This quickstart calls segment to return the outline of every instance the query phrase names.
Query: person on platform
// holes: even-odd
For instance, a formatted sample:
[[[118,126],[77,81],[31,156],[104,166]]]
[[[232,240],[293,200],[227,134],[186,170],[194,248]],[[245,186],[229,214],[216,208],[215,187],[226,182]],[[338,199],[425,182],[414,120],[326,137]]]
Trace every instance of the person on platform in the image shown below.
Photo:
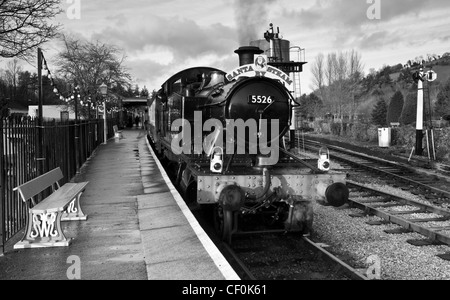
[[[139,126],[140,119],[138,115],[136,115],[135,119],[135,123],[136,127],[140,127]]]

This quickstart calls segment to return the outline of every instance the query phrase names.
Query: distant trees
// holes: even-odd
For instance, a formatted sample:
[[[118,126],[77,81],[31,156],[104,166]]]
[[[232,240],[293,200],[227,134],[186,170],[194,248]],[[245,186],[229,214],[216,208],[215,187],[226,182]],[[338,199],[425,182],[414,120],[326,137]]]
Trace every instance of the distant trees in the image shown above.
[[[24,107],[38,103],[37,95],[38,85],[37,73],[31,73],[27,71],[23,71],[19,60],[15,59],[8,62],[6,66],[6,70],[0,70],[0,101],[3,108],[2,115],[7,115],[8,110],[7,109],[10,105],[14,103]],[[44,104],[58,104],[61,102],[58,96],[54,92],[50,80],[47,76],[43,76],[43,86]],[[58,86],[63,87],[65,86],[65,82],[59,78],[53,78],[53,80]]]
[[[9,86],[9,90],[8,97],[12,99],[14,99],[16,96],[19,77],[20,72],[22,72],[22,67],[21,67],[17,58],[16,58],[7,63],[6,69],[4,77],[5,83]]]
[[[363,77],[363,67],[360,54],[354,50],[346,52],[339,52],[329,53],[325,58],[325,54],[319,54],[312,66],[313,82],[313,87],[317,92],[323,102],[324,108],[329,112],[337,116],[342,119],[346,115],[354,118],[360,101],[361,85],[361,80]]]
[[[62,11],[59,6],[61,0],[13,0],[9,1],[3,0],[0,4],[0,57],[9,58],[16,57],[27,58],[32,54],[32,50],[43,43],[55,37],[58,33],[60,26],[52,24],[48,22]]]
[[[383,127],[387,125],[386,123],[387,111],[387,106],[385,101],[383,98],[379,98],[378,102],[377,103],[372,112],[372,123],[379,126]]]
[[[135,97],[139,97],[140,95],[140,90],[139,85],[135,85],[134,92],[133,90],[133,94]]]
[[[441,117],[448,115],[450,115],[450,78],[446,83],[442,84],[437,95],[437,100],[435,104],[435,109],[434,109],[436,116]]]
[[[311,72],[313,76],[312,81],[312,87],[318,91],[320,97],[323,98],[323,94],[325,86],[325,60],[324,56],[321,52],[316,58],[316,59],[311,68]]]
[[[404,105],[404,106],[400,120],[401,125],[410,125],[416,122],[417,112],[417,93],[409,93],[406,98]]]
[[[300,106],[299,111],[302,116],[306,118],[313,117],[318,117],[322,115],[323,115],[323,104],[322,100],[315,94],[313,93],[309,95],[303,95],[300,99]]]
[[[399,91],[397,91],[392,97],[389,104],[387,114],[387,124],[389,125],[392,123],[398,123],[402,113],[404,103],[404,99],[403,94]]]
[[[406,84],[410,84],[414,83],[413,77],[413,73],[412,73],[410,68],[405,68],[401,70],[399,76],[397,80],[398,83],[402,82]]]
[[[147,88],[146,87],[145,85],[140,92],[140,95],[139,96],[143,98],[145,98],[149,96],[149,92]]]

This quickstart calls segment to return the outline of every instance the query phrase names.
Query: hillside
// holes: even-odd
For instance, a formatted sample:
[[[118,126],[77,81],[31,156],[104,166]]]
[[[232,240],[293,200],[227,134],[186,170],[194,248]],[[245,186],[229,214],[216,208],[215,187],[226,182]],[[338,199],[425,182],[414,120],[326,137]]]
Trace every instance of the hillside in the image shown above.
[[[436,84],[440,84],[440,83],[448,81],[450,78],[450,59],[444,60],[446,59],[440,59],[440,60],[433,62],[430,64],[426,64],[425,71],[429,69],[430,65],[432,68],[432,70],[438,74],[438,79],[433,83]],[[400,72],[395,72],[390,74],[389,74],[391,78],[393,81],[397,81],[400,74]],[[418,67],[414,67],[410,69],[414,72],[419,70],[419,68]]]
[[[370,118],[372,111],[380,97],[386,100],[387,104],[396,91],[400,91],[406,99],[408,94],[417,93],[417,87],[412,78],[412,74],[419,70],[420,66],[417,62],[412,65],[405,65],[400,64],[393,66],[385,66],[380,71],[371,73],[362,79],[361,84],[363,88],[360,98],[360,104],[358,109],[358,113],[361,118]],[[431,67],[433,71],[437,73],[438,79],[430,84],[430,98],[433,106],[436,99],[440,86],[450,80],[450,55],[427,63],[425,63],[424,71],[428,71]]]

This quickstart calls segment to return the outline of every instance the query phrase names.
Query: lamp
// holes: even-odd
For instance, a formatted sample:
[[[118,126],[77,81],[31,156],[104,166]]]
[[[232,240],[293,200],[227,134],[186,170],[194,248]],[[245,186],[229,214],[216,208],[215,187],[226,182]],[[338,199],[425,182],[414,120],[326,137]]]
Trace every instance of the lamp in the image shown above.
[[[105,97],[107,94],[108,88],[106,84],[104,83],[102,83],[99,87],[100,93],[103,94],[101,95]]]
[[[107,112],[106,107],[106,98],[108,90],[107,84],[103,83],[99,86],[99,90],[102,95],[104,102],[103,100],[104,112],[103,116],[104,120],[104,144],[108,143],[107,142],[107,125],[106,116]]]

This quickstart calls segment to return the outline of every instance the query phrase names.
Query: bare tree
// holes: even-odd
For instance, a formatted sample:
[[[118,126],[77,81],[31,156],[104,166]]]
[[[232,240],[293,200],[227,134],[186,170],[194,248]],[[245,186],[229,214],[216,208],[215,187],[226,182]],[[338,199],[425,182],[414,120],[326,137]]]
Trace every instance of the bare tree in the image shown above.
[[[336,53],[331,53],[327,55],[327,59],[326,70],[325,74],[328,86],[330,87],[333,83],[335,80],[335,70],[336,62],[337,58]]]
[[[328,53],[326,61],[320,62],[320,58],[317,59],[313,67],[313,83],[317,86],[320,73],[317,71],[320,65],[323,65],[323,78],[324,86],[321,95],[325,109],[330,113],[336,115],[341,119],[345,116],[353,117],[356,111],[358,104],[357,96],[360,92],[360,81],[363,75],[363,67],[359,53],[354,50],[348,52]]]
[[[58,56],[58,61],[59,71],[67,80],[80,88],[80,94],[85,97],[90,97],[94,100],[100,97],[98,89],[103,82],[110,87],[118,85],[125,86],[129,85],[131,77],[123,65],[125,57],[116,46],[107,44],[100,43],[99,41],[93,42],[80,41],[70,37],[64,36],[62,37],[65,48]]]
[[[356,117],[358,107],[360,103],[360,99],[358,99],[358,96],[361,92],[361,88],[362,88],[360,83],[363,76],[364,67],[362,63],[360,54],[357,51],[353,50],[349,54],[349,82],[348,86],[349,98],[350,101],[349,106],[348,113],[352,118]]]
[[[0,57],[10,58],[15,57],[27,58],[31,54],[33,49],[45,42],[53,38],[57,35],[60,25],[49,24],[49,21],[61,12],[60,4],[60,0],[0,0]]]
[[[318,90],[321,98],[323,98],[322,92],[325,85],[325,63],[324,59],[326,58],[324,56],[321,52],[316,58],[315,62],[312,66],[311,70],[313,77],[312,88]]]
[[[10,87],[10,95],[11,99],[15,99],[16,98],[18,82],[19,73],[22,72],[22,68],[19,64],[19,60],[15,58],[7,63],[7,69],[5,72],[5,78],[7,83]]]
[[[362,63],[360,54],[356,51],[353,49],[349,54],[349,76],[351,80],[360,80],[363,74],[364,67]]]

